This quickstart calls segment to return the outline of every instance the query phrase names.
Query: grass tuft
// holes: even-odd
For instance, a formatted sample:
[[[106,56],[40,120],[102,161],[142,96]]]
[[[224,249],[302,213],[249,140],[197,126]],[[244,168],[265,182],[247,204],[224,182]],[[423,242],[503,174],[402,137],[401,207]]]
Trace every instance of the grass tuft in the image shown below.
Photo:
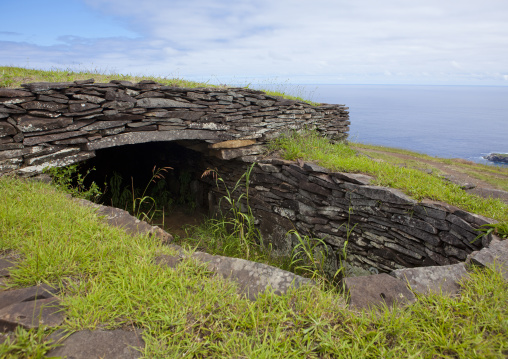
[[[438,164],[443,164],[456,171],[462,172],[475,178],[486,182],[502,190],[508,191],[508,167],[488,165],[476,163],[466,160],[457,158],[453,159],[445,159],[407,150],[367,144],[355,143],[351,143],[351,148],[362,150],[368,150],[369,157],[382,160],[393,164],[413,167],[421,169],[425,169],[439,174],[439,169],[435,166]],[[403,159],[390,154],[399,154],[411,157],[413,159]]]
[[[78,80],[86,80],[92,78],[99,83],[109,82],[113,80],[119,80],[137,82],[144,80],[151,80],[169,86],[192,88],[201,87],[221,87],[212,84],[185,80],[181,78],[176,78],[149,76],[139,76],[127,74],[107,73],[98,69],[78,71],[71,69],[62,69],[54,68],[50,70],[31,69],[20,67],[0,66],[0,87],[9,87],[20,88],[21,84],[35,82],[72,82]]]
[[[467,193],[457,185],[430,174],[425,173],[417,169],[401,167],[385,162],[375,161],[368,157],[357,153],[354,149],[344,143],[332,144],[326,139],[313,132],[295,133],[290,135],[282,136],[271,143],[271,150],[280,150],[283,157],[289,160],[301,159],[314,161],[327,168],[338,171],[369,174],[375,177],[374,184],[400,189],[417,200],[425,198],[445,202],[456,206],[468,211],[492,218],[502,222],[508,222],[508,206],[499,199],[487,199]]]
[[[187,80],[179,77],[173,77],[143,76],[128,74],[119,74],[112,72],[108,73],[100,69],[92,69],[79,71],[69,68],[65,69],[53,68],[49,70],[32,69],[20,67],[4,66],[0,66],[0,87],[19,88],[23,84],[34,82],[72,82],[78,80],[86,80],[92,78],[98,83],[106,83],[115,80],[129,81],[136,83],[145,80],[150,80],[167,86],[171,86],[187,88],[228,88],[228,85],[215,85],[208,82],[199,82]],[[288,99],[305,102],[314,106],[318,106],[319,104],[297,95],[292,95],[288,93],[282,88],[275,90],[264,90],[268,96],[276,96]]]
[[[67,286],[61,295],[67,318],[62,329],[72,330],[127,327],[141,328],[146,346],[141,354],[146,358],[216,357],[257,358],[473,358],[504,358],[508,352],[508,284],[496,271],[475,269],[464,283],[461,297],[434,295],[422,297],[412,307],[376,312],[352,312],[347,310],[342,295],[316,287],[302,287],[279,297],[267,291],[254,303],[237,296],[235,284],[214,276],[201,264],[191,259],[182,261],[176,269],[157,267],[153,260],[159,254],[174,254],[171,249],[148,237],[141,236],[131,237],[118,229],[109,227],[97,218],[92,209],[81,207],[61,192],[47,185],[3,176],[0,181],[0,253],[19,258],[18,266],[8,284],[12,287],[26,286],[41,282]],[[2,343],[0,353],[20,358],[37,357],[15,350],[12,344]],[[46,331],[28,347],[33,351],[49,345]]]

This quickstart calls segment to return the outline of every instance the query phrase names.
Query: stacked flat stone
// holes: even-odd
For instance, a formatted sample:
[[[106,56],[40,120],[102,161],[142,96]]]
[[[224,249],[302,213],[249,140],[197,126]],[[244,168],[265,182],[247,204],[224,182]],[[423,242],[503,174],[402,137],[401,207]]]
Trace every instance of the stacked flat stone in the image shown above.
[[[57,83],[32,83],[23,85],[24,89],[0,89],[0,175],[13,171],[23,175],[33,175],[40,172],[45,167],[63,166],[93,157],[98,149],[130,144],[159,141],[192,140],[204,140],[211,144],[234,140],[245,142],[235,142],[234,147],[245,147],[242,155],[258,153],[260,145],[288,130],[305,128],[316,129],[332,140],[341,140],[347,137],[349,120],[347,108],[342,105],[329,105],[313,106],[306,103],[268,95],[261,91],[239,88],[183,88],[167,86],[150,81],[143,81],[135,84],[127,81],[113,81],[109,83],[96,83],[92,80]],[[218,151],[223,153],[219,145]]]
[[[419,202],[394,189],[370,185],[372,177],[362,174],[332,172],[310,163],[286,161],[278,159],[260,159],[259,163],[254,167],[250,178],[249,203],[257,220],[264,240],[274,245],[274,249],[287,256],[299,242],[287,233],[295,228],[300,234],[323,239],[326,243],[327,263],[331,275],[339,268],[344,243],[347,239],[347,260],[353,270],[388,273],[394,270],[404,268],[450,265],[464,261],[470,253],[488,245],[493,236],[478,237],[480,226],[494,221],[441,202],[426,200]],[[222,161],[212,160],[209,166],[218,169],[230,189],[245,171],[247,166],[236,161]],[[224,194],[221,188],[213,187],[214,199],[210,203],[217,203]]]

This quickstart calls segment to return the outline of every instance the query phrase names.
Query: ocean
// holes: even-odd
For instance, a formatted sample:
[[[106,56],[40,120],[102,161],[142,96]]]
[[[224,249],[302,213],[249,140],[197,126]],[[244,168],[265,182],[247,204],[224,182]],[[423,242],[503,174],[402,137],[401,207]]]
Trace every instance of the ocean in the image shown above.
[[[350,141],[400,148],[446,158],[461,158],[480,163],[493,163],[483,159],[483,156],[493,152],[508,153],[508,87],[474,86],[426,86],[404,85],[286,85],[286,92],[304,97],[313,101],[334,104],[343,104],[349,107],[351,124],[349,137]]]

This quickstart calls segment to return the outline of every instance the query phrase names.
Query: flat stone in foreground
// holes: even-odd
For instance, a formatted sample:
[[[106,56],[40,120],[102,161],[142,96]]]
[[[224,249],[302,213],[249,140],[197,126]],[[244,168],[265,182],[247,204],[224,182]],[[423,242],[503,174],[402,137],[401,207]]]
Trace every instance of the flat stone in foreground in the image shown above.
[[[11,274],[9,274],[10,269],[14,267],[15,265],[14,263],[6,259],[2,258],[1,260],[0,258],[0,277],[7,277]]]
[[[97,359],[101,358],[108,359],[135,359],[141,356],[140,350],[144,348],[144,342],[139,333],[134,331],[126,331],[118,329],[117,330],[107,331],[98,330],[94,331],[81,331],[71,334],[70,336],[58,343],[64,345],[51,350],[47,354],[48,357],[65,357],[75,359]]]
[[[414,294],[407,288],[404,282],[387,274],[384,273],[375,275],[344,278],[343,283],[347,292],[349,293],[349,303],[350,307],[360,310],[367,309],[385,304],[390,307],[396,304],[410,304],[416,301]]]
[[[468,262],[474,265],[485,267],[495,264],[497,265],[497,268],[501,273],[506,281],[508,281],[508,240],[493,240],[487,248],[484,248],[479,251],[471,253],[468,257]]]
[[[391,274],[405,283],[415,292],[422,294],[427,294],[430,292],[447,294],[451,295],[455,295],[459,293],[461,288],[458,282],[462,279],[468,276],[464,263],[457,263],[459,264],[440,266],[436,266],[413,268],[398,269],[392,272]]]
[[[17,326],[21,326],[27,329],[37,328],[41,326],[58,327],[63,323],[64,315],[62,311],[63,307],[59,306],[59,301],[55,298],[48,298],[32,301],[15,303],[0,310],[0,331],[5,332],[14,331]]]
[[[77,201],[84,206],[92,207],[97,209],[97,214],[104,217],[105,220],[109,225],[121,228],[131,235],[144,234],[149,234],[160,239],[165,243],[169,243],[173,241],[172,235],[166,232],[157,226],[153,226],[144,221],[142,221],[133,216],[127,211],[113,207],[101,205],[82,199],[78,199]]]
[[[45,284],[41,285],[24,288],[4,291],[0,291],[0,309],[4,308],[16,303],[33,301],[36,300],[51,298],[55,294],[58,292],[58,289],[53,288]]]
[[[176,268],[182,259],[176,256],[166,255],[160,255],[155,258],[155,263],[160,266],[165,266],[171,268]]]
[[[276,295],[282,295],[292,287],[296,288],[313,283],[312,280],[305,278],[269,265],[253,262],[242,259],[216,256],[201,252],[195,252],[192,257],[202,262],[207,264],[208,269],[222,276],[227,279],[231,279],[239,284],[240,294],[244,294],[251,300],[256,300],[258,295],[270,287]]]
[[[207,264],[208,269],[228,279],[232,279],[239,284],[241,294],[245,294],[250,300],[256,300],[257,296],[269,287],[278,295],[284,294],[291,287],[299,287],[303,285],[314,283],[310,280],[272,266],[240,259],[220,256],[216,256],[201,252],[196,252],[191,256]],[[149,233],[160,238],[166,243],[170,243],[174,239],[171,235],[158,227],[149,225],[148,223],[139,220],[126,211],[112,207],[99,205],[85,200],[78,200],[82,205],[97,208],[97,213],[104,216],[108,224],[114,226],[123,228],[128,234]],[[164,265],[175,269],[181,258],[166,255],[158,256],[154,261],[159,265]],[[180,250],[182,249],[177,246],[171,245]]]

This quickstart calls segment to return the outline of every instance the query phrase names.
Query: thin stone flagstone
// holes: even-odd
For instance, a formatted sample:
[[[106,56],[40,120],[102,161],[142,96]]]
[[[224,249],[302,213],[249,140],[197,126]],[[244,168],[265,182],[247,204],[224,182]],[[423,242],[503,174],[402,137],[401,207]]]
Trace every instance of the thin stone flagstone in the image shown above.
[[[240,294],[244,294],[251,300],[256,300],[259,294],[270,288],[275,294],[280,295],[286,293],[288,289],[300,287],[304,285],[312,285],[313,281],[275,267],[242,259],[226,257],[199,252],[194,252],[191,257],[207,264],[208,269],[227,279],[233,280],[239,284]]]
[[[497,269],[500,271],[506,281],[508,281],[508,240],[492,240],[488,248],[484,248],[479,251],[471,253],[468,258],[468,263],[469,263],[483,267],[491,266],[495,264]]]
[[[459,282],[469,276],[466,270],[464,263],[459,263],[453,265],[398,269],[390,274],[408,284],[411,290],[420,294],[439,293],[450,295],[454,295],[459,294],[461,288]]]
[[[58,289],[49,286],[45,284],[41,285],[24,288],[12,290],[0,291],[0,309],[4,308],[16,303],[33,301],[36,300],[45,299],[53,297],[58,291]]]
[[[0,261],[0,277],[7,277],[11,274],[9,274],[10,269],[15,267],[15,263],[7,259],[3,258],[1,258]]]
[[[349,296],[349,303],[350,307],[358,310],[371,308],[384,305],[391,307],[396,304],[410,304],[416,301],[414,294],[407,288],[404,282],[385,273],[375,275],[355,277],[346,278],[342,281]]]
[[[25,302],[19,302],[0,309],[0,331],[5,332],[10,331],[14,331],[16,327],[21,326],[26,329],[35,329],[40,326],[57,327],[61,325],[64,319],[63,308],[59,304],[59,300],[55,298],[48,298],[46,299],[41,299]]]
[[[49,339],[56,339],[56,343],[63,345],[51,350],[47,353],[47,357],[63,357],[75,359],[138,359],[141,355],[141,350],[146,346],[138,331],[128,331],[117,329],[110,331],[105,331],[101,330],[89,331],[88,330],[76,332],[63,339],[58,338],[61,334],[50,336]]]

